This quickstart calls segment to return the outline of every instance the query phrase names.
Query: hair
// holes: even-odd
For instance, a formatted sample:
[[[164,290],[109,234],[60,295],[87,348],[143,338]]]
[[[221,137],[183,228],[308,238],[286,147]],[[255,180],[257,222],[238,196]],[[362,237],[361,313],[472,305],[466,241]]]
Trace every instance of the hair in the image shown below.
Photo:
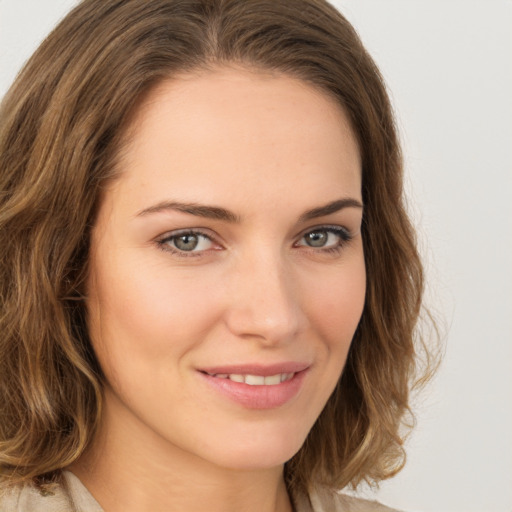
[[[365,481],[376,483],[395,474],[404,465],[404,426],[410,422],[410,386],[428,373],[428,365],[418,365],[419,349],[425,345],[416,333],[423,289],[423,273],[412,227],[404,203],[401,153],[393,115],[383,79],[352,26],[333,6],[323,0],[85,0],[67,15],[32,56],[5,97],[0,108],[0,365],[0,475],[10,481],[49,481],[80,456],[95,433],[102,408],[102,373],[90,344],[83,293],[87,273],[90,236],[104,185],[117,175],[116,160],[123,143],[123,130],[142,96],[160,82],[181,73],[227,65],[237,65],[284,74],[303,80],[336,99],[349,117],[362,157],[362,192],[365,209],[362,229],[367,277],[366,303],[345,366],[336,388],[299,452],[284,466],[288,487],[303,491],[315,484],[334,490]]]

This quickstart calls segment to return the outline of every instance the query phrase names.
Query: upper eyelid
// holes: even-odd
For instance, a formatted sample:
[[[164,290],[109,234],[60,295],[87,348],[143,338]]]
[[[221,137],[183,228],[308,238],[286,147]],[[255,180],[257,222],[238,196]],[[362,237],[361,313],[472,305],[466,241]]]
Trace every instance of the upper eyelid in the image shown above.
[[[157,237],[158,239],[169,238],[183,234],[192,233],[206,236],[212,238],[221,238],[220,236],[209,228],[197,227],[189,227],[185,228],[180,228],[167,231]],[[309,232],[322,229],[329,230],[329,229],[336,230],[343,230],[350,232],[351,230],[345,226],[337,224],[319,224],[317,225],[313,225],[299,231],[295,237],[303,236]]]
[[[214,234],[209,229],[203,228],[183,228],[179,229],[173,230],[168,231],[163,234],[156,237],[156,241],[162,241],[176,237],[186,234],[193,234],[203,236],[210,239],[210,240],[215,241],[219,237]]]
[[[172,230],[167,232],[162,235],[156,237],[153,242],[163,249],[170,241],[182,235],[190,234],[202,236],[209,240],[212,245],[223,246],[224,244],[220,243],[217,237],[211,235],[209,229],[207,234],[202,228],[184,228],[182,229]],[[197,256],[204,252],[207,252],[209,249],[198,251],[182,251],[176,247],[168,247],[166,250],[171,252],[187,254],[191,256],[194,254]]]
[[[335,232],[344,231],[348,235],[352,236],[353,230],[349,229],[347,226],[335,224],[322,224],[318,225],[312,226],[306,229],[302,230],[297,236],[297,238],[302,237],[311,232],[323,230],[328,231]]]
[[[208,228],[196,227],[191,227],[189,228],[181,228],[168,231],[156,237],[156,240],[163,240],[184,234],[190,233],[204,236],[214,241],[218,241],[223,239],[219,235]],[[342,230],[351,235],[353,231],[346,226],[335,224],[319,224],[303,229],[291,238],[298,238],[302,237],[308,233],[317,230],[327,230],[338,231]]]

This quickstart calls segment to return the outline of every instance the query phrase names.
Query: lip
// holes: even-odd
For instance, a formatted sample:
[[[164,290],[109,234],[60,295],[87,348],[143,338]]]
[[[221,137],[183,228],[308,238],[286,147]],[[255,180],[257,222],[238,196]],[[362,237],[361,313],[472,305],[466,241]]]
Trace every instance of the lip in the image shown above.
[[[249,409],[273,409],[283,406],[289,402],[299,393],[309,368],[309,364],[291,362],[268,365],[248,364],[208,367],[197,371],[199,375],[207,385],[217,393],[242,406]],[[265,376],[270,376],[282,373],[295,373],[291,379],[274,385],[252,385],[236,382],[226,378],[218,378],[213,374],[245,374]]]
[[[265,376],[270,376],[282,373],[297,373],[306,369],[310,366],[308,363],[296,362],[280,362],[282,363],[266,364],[240,364],[200,368],[199,371],[207,373],[211,375],[218,374],[247,374]]]

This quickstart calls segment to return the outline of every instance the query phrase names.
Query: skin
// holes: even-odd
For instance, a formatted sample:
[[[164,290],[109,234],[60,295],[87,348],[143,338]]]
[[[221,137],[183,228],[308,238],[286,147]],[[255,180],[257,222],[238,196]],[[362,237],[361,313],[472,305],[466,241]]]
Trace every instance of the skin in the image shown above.
[[[138,107],[120,163],[120,177],[106,190],[93,233],[88,288],[88,309],[92,344],[106,376],[104,412],[101,426],[88,451],[70,469],[77,474],[107,512],[154,511],[292,511],[283,479],[283,464],[298,451],[338,381],[365,299],[365,272],[361,234],[361,162],[355,138],[343,110],[329,96],[292,77],[239,68],[222,68],[187,75],[159,84]],[[247,408],[219,393],[205,382],[199,370],[205,366],[246,363],[271,364],[285,361],[302,362],[309,366],[298,393],[282,406],[262,410]],[[233,219],[213,218],[162,206],[167,201],[213,206],[229,211]],[[199,245],[191,252],[177,251],[176,231],[200,229]],[[314,218],[305,218],[304,213],[341,199],[350,199],[352,204]],[[326,226],[344,230],[352,238],[345,242],[336,232],[328,233]],[[315,236],[326,243],[318,248],[309,246]]]

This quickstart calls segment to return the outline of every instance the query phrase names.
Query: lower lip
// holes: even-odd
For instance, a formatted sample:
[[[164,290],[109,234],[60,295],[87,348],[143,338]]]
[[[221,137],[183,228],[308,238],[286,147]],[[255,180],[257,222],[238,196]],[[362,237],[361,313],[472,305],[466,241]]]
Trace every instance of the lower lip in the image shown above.
[[[303,370],[294,374],[291,379],[275,385],[250,385],[233,381],[228,378],[218,378],[211,375],[200,372],[200,374],[210,386],[233,401],[247,408],[254,409],[271,409],[280,407],[291,401],[299,392],[305,377],[307,370]]]

